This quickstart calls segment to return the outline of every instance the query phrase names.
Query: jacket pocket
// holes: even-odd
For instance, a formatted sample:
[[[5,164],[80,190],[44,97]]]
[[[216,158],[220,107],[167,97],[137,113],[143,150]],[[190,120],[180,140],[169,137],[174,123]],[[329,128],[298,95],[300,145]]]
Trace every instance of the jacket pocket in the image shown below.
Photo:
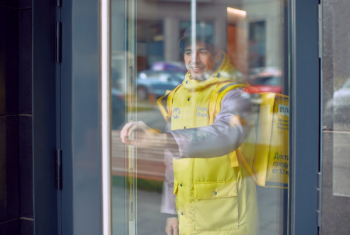
[[[238,215],[237,186],[236,182],[206,182],[204,183],[195,183],[194,186],[194,222],[195,230],[200,231],[238,230]]]
[[[195,199],[212,199],[219,198],[232,197],[237,196],[237,186],[236,182],[216,182],[212,183],[208,182],[204,182],[206,183],[195,183],[194,186],[194,195]]]

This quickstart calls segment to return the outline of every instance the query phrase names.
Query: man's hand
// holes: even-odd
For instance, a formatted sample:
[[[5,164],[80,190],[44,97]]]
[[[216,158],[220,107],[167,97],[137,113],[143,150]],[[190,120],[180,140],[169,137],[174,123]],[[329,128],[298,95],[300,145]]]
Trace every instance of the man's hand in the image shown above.
[[[170,217],[172,218],[167,218],[166,224],[165,231],[167,235],[178,235],[178,218],[176,217]]]
[[[140,121],[136,122],[130,122],[125,125],[121,131],[120,136],[123,143],[126,144],[135,146],[143,148],[150,147],[165,147],[167,143],[167,134],[163,133],[158,133],[152,129],[147,126],[144,122]],[[134,132],[137,132],[137,135],[134,136],[135,139],[131,139]]]
[[[140,121],[136,122],[130,122],[126,124],[125,125],[122,129],[120,133],[120,136],[123,141],[125,139],[131,137],[132,133],[137,130],[145,132],[150,129],[144,122]]]

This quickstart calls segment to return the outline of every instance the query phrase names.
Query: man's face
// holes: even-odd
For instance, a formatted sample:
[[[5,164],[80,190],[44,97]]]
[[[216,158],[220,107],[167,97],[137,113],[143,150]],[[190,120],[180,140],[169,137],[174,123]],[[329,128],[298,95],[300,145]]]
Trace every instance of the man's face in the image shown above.
[[[211,46],[205,43],[206,42],[197,41],[196,44],[194,51],[192,48],[191,43],[187,43],[185,47],[184,54],[184,61],[187,69],[190,73],[193,79],[200,80],[204,80],[209,78],[209,77],[214,71],[216,61],[213,54]]]

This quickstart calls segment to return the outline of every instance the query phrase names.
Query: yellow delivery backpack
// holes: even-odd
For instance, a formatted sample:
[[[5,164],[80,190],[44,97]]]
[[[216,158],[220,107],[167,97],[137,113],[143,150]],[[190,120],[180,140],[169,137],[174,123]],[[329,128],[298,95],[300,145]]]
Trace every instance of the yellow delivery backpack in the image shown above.
[[[281,187],[288,188],[289,156],[289,101],[287,96],[273,93],[262,93],[261,98],[262,102],[259,106],[259,115],[255,160],[253,166],[253,170],[256,180],[257,185],[269,187]]]
[[[232,161],[238,160],[247,171],[249,175],[253,178],[257,185],[265,187],[288,188],[288,159],[289,150],[288,146],[289,134],[289,101],[287,96],[273,93],[260,93],[260,97],[253,102],[254,116],[254,123],[248,136],[240,147],[236,150],[231,158]],[[214,122],[216,115],[220,111],[222,99],[230,91],[237,88],[244,88],[248,86],[231,82],[219,85],[214,91],[210,99],[208,112],[209,116],[209,125]],[[167,92],[166,96],[159,98],[158,103],[159,109],[167,122],[171,116],[173,96],[181,85],[172,91]],[[163,98],[167,98],[167,107],[168,111],[166,111],[161,102]],[[242,125],[246,124],[244,120],[240,120]]]
[[[289,103],[288,96],[274,93],[260,93],[260,97],[256,99],[253,105],[254,125],[252,125],[252,130],[244,142],[235,152],[239,161],[258,185],[263,187],[288,188],[288,181],[289,135]],[[210,106],[209,110],[210,124],[213,123],[216,115],[220,111],[222,98],[231,90],[236,88],[234,84],[220,92],[220,89],[216,89],[212,96],[215,107]]]

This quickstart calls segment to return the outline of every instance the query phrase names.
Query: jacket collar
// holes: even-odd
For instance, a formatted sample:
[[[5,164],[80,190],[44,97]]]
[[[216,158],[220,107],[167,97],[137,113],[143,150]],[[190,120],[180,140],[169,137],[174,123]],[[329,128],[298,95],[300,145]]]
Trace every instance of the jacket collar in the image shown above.
[[[236,77],[235,73],[234,73],[236,69],[228,55],[224,52],[223,53],[223,59],[218,69],[212,74],[211,75],[209,79],[203,81],[193,80],[189,72],[186,73],[185,78],[182,83],[185,89],[189,91],[197,91],[208,87],[222,82],[229,81],[233,81],[233,82],[237,80]]]

